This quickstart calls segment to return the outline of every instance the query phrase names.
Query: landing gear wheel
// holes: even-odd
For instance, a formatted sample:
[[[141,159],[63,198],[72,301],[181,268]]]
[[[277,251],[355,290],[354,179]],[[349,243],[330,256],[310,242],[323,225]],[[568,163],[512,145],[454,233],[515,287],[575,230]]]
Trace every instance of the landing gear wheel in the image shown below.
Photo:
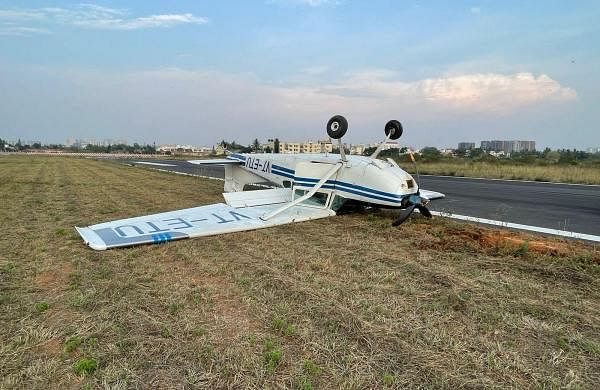
[[[328,136],[334,139],[338,139],[342,138],[345,134],[348,128],[348,122],[343,116],[339,115],[335,115],[328,121],[326,129]]]
[[[385,126],[385,132],[386,136],[390,135],[389,139],[394,140],[399,139],[403,132],[403,129],[401,123],[397,120],[389,120]]]

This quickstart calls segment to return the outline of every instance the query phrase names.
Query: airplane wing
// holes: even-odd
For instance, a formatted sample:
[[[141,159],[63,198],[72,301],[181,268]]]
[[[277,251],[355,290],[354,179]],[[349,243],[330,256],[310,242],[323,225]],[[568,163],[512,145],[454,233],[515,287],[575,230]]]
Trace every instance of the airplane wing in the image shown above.
[[[76,229],[87,245],[96,250],[100,250],[144,244],[156,244],[180,239],[213,235],[257,229],[332,216],[336,213],[330,209],[313,207],[306,205],[295,205],[267,220],[262,220],[261,217],[280,208],[291,201],[292,196],[291,189],[280,188],[278,189],[260,190],[225,194],[227,204],[221,203],[150,215],[113,221]]]

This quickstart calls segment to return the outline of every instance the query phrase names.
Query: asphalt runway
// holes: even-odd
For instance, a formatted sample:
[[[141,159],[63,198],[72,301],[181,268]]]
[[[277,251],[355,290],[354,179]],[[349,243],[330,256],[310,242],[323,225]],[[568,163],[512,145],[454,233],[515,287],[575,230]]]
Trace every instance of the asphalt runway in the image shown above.
[[[421,188],[444,193],[447,198],[430,202],[429,208],[434,211],[506,222],[579,233],[596,236],[600,236],[600,186],[563,184],[520,181],[465,178],[442,176],[420,175]],[[122,163],[139,164],[145,162],[148,167],[188,174],[220,178],[224,178],[224,168],[218,165],[200,166],[177,160],[143,160],[133,161],[129,160]]]

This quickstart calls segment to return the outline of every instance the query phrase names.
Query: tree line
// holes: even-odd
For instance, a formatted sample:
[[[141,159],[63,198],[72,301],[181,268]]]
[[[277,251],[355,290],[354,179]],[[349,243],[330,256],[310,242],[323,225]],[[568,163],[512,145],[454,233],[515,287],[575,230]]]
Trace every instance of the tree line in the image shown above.
[[[60,144],[45,144],[37,143],[28,144],[24,143],[19,139],[16,143],[12,144],[0,137],[0,151],[19,151],[52,150],[57,150],[69,152],[80,152],[84,151],[94,153],[118,153],[141,154],[156,154],[156,146],[147,144],[143,145],[136,143],[132,145],[123,144],[97,145],[90,144],[79,146],[67,146]]]
[[[479,148],[468,150],[469,151],[457,150],[450,154],[445,154],[435,147],[426,147],[421,149],[418,153],[413,154],[415,160],[426,162],[462,161],[469,162],[483,162],[503,164],[504,163],[524,165],[530,164],[539,165],[596,165],[600,166],[600,153],[593,153],[572,149],[564,149],[552,150],[548,147],[542,151],[528,151],[514,152],[506,156],[495,156]],[[381,157],[391,157],[403,162],[410,162],[410,156],[407,152],[407,148],[383,150],[380,154]],[[376,148],[366,148],[363,154],[369,156]]]

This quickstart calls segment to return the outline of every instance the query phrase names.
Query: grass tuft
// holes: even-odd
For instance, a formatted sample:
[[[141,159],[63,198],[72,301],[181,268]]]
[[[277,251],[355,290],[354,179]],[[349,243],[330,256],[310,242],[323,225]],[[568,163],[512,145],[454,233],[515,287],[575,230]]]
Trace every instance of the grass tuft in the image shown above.
[[[42,302],[37,302],[34,307],[35,307],[35,310],[40,313],[44,312],[50,308],[50,304],[45,301],[40,301]]]
[[[268,339],[265,343],[263,354],[264,361],[266,368],[269,373],[273,373],[279,364],[282,358],[282,352],[279,346],[276,345],[274,341]]]
[[[98,365],[96,360],[91,358],[81,358],[75,362],[73,366],[73,370],[76,374],[80,376],[89,375],[93,374],[97,368]]]
[[[83,340],[79,337],[73,337],[68,339],[65,343],[64,348],[67,353],[70,353],[74,351],[82,344]]]

